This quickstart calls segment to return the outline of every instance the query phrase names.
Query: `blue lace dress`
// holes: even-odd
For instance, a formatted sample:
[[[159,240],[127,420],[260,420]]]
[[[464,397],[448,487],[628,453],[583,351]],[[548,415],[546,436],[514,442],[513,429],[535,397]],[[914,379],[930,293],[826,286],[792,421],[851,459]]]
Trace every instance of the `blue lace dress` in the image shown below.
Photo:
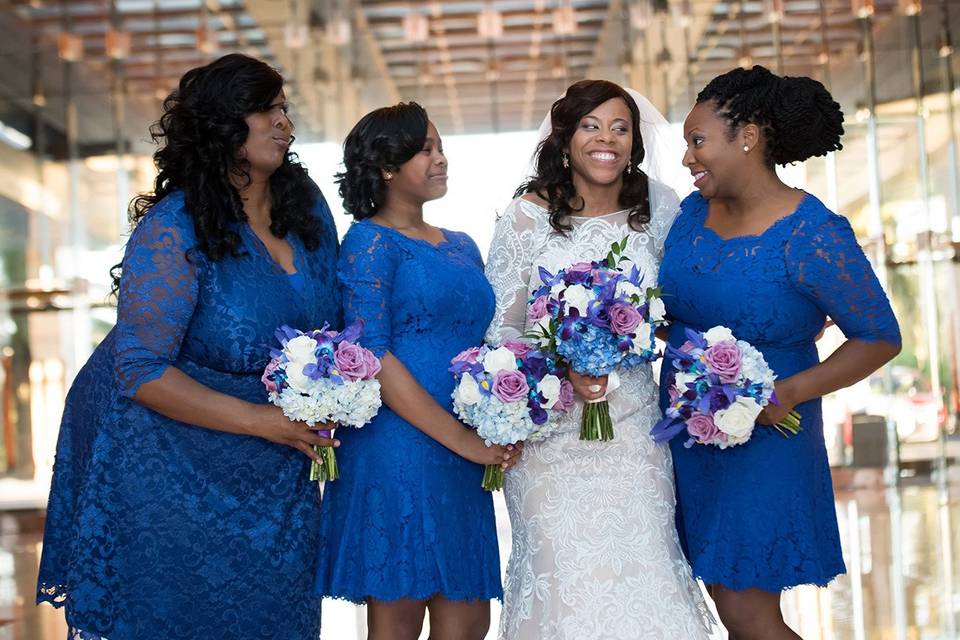
[[[335,274],[337,243],[332,217],[319,191],[315,212],[325,225],[320,248],[308,252],[295,234],[288,234],[302,286],[299,291],[247,224],[234,227],[242,239],[241,254],[210,262],[199,250],[187,253],[196,243],[194,227],[179,192],[159,202],[136,227],[125,249],[117,324],[80,371],[68,395],[59,436],[39,574],[37,599],[66,607],[67,624],[82,638],[103,636],[115,640],[162,638],[316,639],[319,632],[320,601],[312,593],[320,506],[316,484],[308,482],[308,459],[299,451],[254,437],[225,433],[170,420],[132,400],[138,389],[173,366],[212,389],[254,403],[267,401],[261,377],[276,326],[283,324],[307,328],[339,320],[341,313]]]
[[[456,455],[384,406],[373,421],[361,429],[341,429],[336,433],[342,444],[337,453],[341,478],[324,486],[316,591],[322,595],[362,603],[370,597],[385,601],[407,598],[422,600],[439,593],[452,600],[502,598],[495,521],[491,494],[481,488],[483,467]],[[379,356],[388,352],[401,361],[424,389],[442,406],[450,410],[454,381],[448,370],[450,361],[458,352],[481,343],[495,307],[494,293],[484,276],[481,254],[468,235],[445,230],[445,241],[436,246],[367,220],[354,223],[344,238],[338,271],[343,293],[345,322],[364,321],[363,344]]]
[[[686,326],[700,331],[722,324],[759,349],[779,378],[786,378],[819,363],[815,337],[829,315],[848,338],[900,344],[899,330],[888,301],[845,218],[829,211],[818,199],[808,193],[793,213],[777,221],[762,235],[723,239],[705,226],[708,202],[696,191],[681,204],[681,212],[667,238],[659,279],[671,321],[670,344],[682,345]],[[678,495],[677,522],[681,540],[696,577],[734,589],[759,588],[773,593],[800,584],[824,585],[844,571],[830,473],[824,441],[820,398],[797,405],[803,431],[787,439],[770,427],[757,428],[748,443],[725,450],[701,445],[685,448],[685,432],[671,440]],[[666,405],[665,383],[661,378],[661,408]],[[662,376],[670,368],[665,361]]]

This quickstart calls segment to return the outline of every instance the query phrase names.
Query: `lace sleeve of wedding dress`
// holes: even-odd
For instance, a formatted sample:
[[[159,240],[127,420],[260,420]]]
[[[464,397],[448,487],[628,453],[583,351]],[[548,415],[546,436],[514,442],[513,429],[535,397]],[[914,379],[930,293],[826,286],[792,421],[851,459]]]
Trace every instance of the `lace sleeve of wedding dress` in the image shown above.
[[[510,203],[497,223],[491,244],[485,271],[496,297],[496,307],[493,319],[486,333],[486,342],[491,345],[500,345],[506,340],[520,337],[525,331],[526,315],[533,258],[533,247],[537,223],[532,210],[534,206],[518,198]]]
[[[680,200],[674,189],[652,178],[649,183],[651,218],[648,229],[653,242],[652,247],[655,260],[658,266],[663,257],[665,240],[680,210]]]

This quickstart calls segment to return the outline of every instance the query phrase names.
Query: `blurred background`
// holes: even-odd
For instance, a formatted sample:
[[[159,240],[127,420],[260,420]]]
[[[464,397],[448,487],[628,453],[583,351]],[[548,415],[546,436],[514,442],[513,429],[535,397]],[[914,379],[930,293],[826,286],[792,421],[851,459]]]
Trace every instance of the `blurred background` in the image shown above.
[[[44,511],[64,395],[77,371],[115,321],[108,269],[119,260],[128,231],[126,209],[131,196],[150,188],[154,174],[148,128],[183,71],[236,50],[264,59],[284,74],[297,137],[294,148],[330,201],[341,234],[348,228],[333,184],[344,135],[364,112],[403,99],[423,103],[443,137],[450,165],[449,195],[427,208],[431,222],[471,233],[485,253],[495,220],[526,172],[541,118],[569,83],[586,77],[609,79],[643,92],[673,121],[680,124],[704,83],[733,67],[762,64],[782,74],[813,76],[830,88],[847,115],[843,151],[783,170],[786,181],[810,191],[850,219],[894,304],[903,332],[903,351],[892,364],[865,381],[825,399],[825,426],[848,573],[825,590],[797,589],[785,595],[785,615],[806,639],[956,639],[960,606],[960,514],[957,422],[960,411],[960,173],[957,145],[960,58],[952,43],[960,34],[960,0],[457,0],[446,2],[369,0],[0,0],[0,606],[0,638],[65,638],[61,613],[32,606]],[[325,602],[324,638],[351,639],[363,634],[363,609]],[[843,340],[834,328],[818,343],[825,357]],[[502,551],[508,552],[509,528],[498,496]]]

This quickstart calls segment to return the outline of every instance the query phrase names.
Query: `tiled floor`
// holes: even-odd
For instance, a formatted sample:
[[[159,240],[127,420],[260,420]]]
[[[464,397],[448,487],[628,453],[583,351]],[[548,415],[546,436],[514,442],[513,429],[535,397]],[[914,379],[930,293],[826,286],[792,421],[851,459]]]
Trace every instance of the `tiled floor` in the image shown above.
[[[960,637],[960,485],[954,483],[948,492],[918,481],[897,490],[886,490],[881,487],[845,491],[838,480],[837,507],[848,573],[823,590],[800,588],[784,595],[784,610],[788,621],[807,640],[950,640]],[[41,544],[42,515],[35,511],[0,513],[0,640],[62,640],[67,636],[61,613],[47,606],[33,606],[34,582]],[[362,624],[363,611],[340,603],[324,603],[324,640],[353,640]],[[498,508],[503,543],[509,543],[509,525],[503,521],[503,510]]]

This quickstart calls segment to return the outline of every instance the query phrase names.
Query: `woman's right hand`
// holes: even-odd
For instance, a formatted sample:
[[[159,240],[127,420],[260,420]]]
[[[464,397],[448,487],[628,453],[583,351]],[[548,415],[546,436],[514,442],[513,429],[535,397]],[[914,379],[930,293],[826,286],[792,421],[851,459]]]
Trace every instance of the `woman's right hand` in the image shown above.
[[[607,375],[597,377],[581,375],[571,369],[568,374],[569,379],[576,394],[586,401],[593,400],[597,400],[603,398],[606,393],[608,379]]]
[[[302,452],[311,459],[323,463],[319,455],[314,451],[313,446],[328,447],[338,447],[341,442],[337,439],[321,436],[317,434],[318,429],[331,430],[337,426],[332,424],[318,425],[312,428],[303,422],[291,420],[285,416],[280,408],[272,404],[255,405],[251,418],[251,435],[260,437],[274,443],[289,446]]]

